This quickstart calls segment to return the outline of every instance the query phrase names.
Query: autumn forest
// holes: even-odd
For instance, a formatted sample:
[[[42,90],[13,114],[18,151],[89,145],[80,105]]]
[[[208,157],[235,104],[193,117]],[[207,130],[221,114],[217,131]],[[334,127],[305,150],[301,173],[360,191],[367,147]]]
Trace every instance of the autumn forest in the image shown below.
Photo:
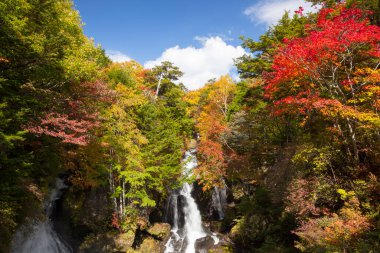
[[[208,81],[201,89],[189,90],[179,80],[184,72],[172,62],[166,61],[149,69],[135,61],[113,62],[107,56],[104,49],[84,34],[81,19],[71,0],[0,0],[0,252],[24,253],[93,252],[265,252],[380,253],[380,3],[375,0],[309,0],[320,7],[317,13],[307,13],[301,6],[295,13],[287,12],[257,40],[241,36],[241,43],[247,54],[234,60],[240,79],[232,78],[228,74]]]

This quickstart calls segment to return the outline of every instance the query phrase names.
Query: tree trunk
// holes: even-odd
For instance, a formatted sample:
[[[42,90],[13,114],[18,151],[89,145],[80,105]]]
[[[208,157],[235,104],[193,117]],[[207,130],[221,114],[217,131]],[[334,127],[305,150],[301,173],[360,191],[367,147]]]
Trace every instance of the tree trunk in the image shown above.
[[[353,126],[348,118],[346,118],[348,128],[349,132],[349,134],[352,144],[354,154],[354,158],[355,162],[359,162],[359,153],[358,151],[356,138],[355,133]]]
[[[157,99],[159,91],[163,76],[163,74],[161,74],[159,78],[159,79],[156,91],[155,98]]]
[[[115,193],[115,184],[113,175],[113,171],[112,163],[110,163],[109,166],[109,181],[110,193],[113,194]],[[113,200],[114,210],[115,213],[118,214],[118,210],[117,201],[116,197],[112,197]],[[113,151],[114,150],[110,149],[110,154],[111,158],[113,154]]]
[[[120,194],[119,197],[119,204],[120,216],[122,219],[124,215],[123,211],[124,209],[123,208],[123,204],[122,197],[123,199],[123,194]]]
[[[125,209],[125,181],[123,176],[122,181],[122,205],[124,211]],[[123,215],[124,217],[124,214]]]

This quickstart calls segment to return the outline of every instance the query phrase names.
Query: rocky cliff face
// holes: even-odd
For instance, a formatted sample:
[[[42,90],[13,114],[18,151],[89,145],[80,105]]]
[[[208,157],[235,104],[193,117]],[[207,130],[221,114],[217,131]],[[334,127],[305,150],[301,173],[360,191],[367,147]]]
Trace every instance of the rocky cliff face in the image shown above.
[[[74,252],[83,253],[100,253],[123,252],[164,252],[165,244],[170,236],[170,225],[166,223],[156,223],[150,224],[149,220],[144,226],[124,232],[121,232],[111,226],[112,222],[112,210],[108,190],[102,187],[83,190],[72,187],[66,193],[63,198],[58,204],[58,211],[55,217],[55,225],[57,230],[73,248]],[[152,220],[157,220],[159,216],[155,215]],[[155,210],[159,213],[163,212]]]

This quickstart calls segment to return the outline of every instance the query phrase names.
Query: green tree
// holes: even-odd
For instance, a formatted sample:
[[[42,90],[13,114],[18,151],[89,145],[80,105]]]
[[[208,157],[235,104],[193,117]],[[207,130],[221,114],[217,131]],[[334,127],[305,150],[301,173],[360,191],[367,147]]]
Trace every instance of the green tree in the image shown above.
[[[178,67],[173,65],[174,64],[168,61],[165,61],[160,64],[152,68],[151,73],[157,82],[157,86],[155,94],[156,98],[157,98],[160,93],[164,93],[166,89],[170,89],[171,88],[166,86],[172,86],[174,85],[173,81],[177,81],[183,74],[179,69]],[[162,85],[163,87],[160,86]],[[163,89],[164,91],[161,90]]]
[[[70,122],[78,122],[81,111],[74,115],[68,115],[72,112],[72,106],[81,104],[80,108],[90,109],[81,100],[84,95],[73,91],[86,90],[79,87],[85,82],[96,78],[98,71],[110,62],[100,47],[95,46],[93,42],[83,34],[81,21],[78,12],[73,8],[72,0],[50,0],[44,1],[6,0],[0,2],[0,119],[0,203],[0,209],[1,237],[7,239],[1,240],[0,251],[5,251],[10,237],[16,225],[20,223],[26,214],[22,212],[25,205],[38,202],[33,192],[27,187],[35,183],[39,186],[46,187],[50,177],[54,177],[62,168],[64,162],[63,156],[64,150],[72,150],[77,148],[72,145],[62,143],[57,139],[47,135],[39,137],[27,133],[30,124],[36,123],[37,127],[48,113],[65,115],[62,119],[66,119]],[[69,128],[64,128],[65,134],[69,134]]]

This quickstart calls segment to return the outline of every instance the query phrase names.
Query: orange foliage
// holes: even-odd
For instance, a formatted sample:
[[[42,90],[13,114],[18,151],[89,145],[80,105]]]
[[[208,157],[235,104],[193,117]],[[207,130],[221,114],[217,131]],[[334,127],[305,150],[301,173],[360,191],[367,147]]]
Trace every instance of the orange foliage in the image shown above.
[[[223,135],[229,130],[226,122],[226,118],[228,107],[228,103],[232,100],[236,87],[231,78],[227,76],[223,76],[217,81],[211,84],[207,85],[199,91],[192,93],[188,100],[199,102],[204,106],[198,109],[202,112],[196,112],[197,116],[197,126],[200,135],[198,148],[199,160],[199,165],[195,172],[195,173],[204,185],[204,189],[208,189],[215,185],[218,185],[225,174],[226,164],[224,152],[224,144]],[[204,101],[199,100],[204,99]]]
[[[340,211],[339,214],[333,214],[329,217],[325,217],[317,219],[312,219],[302,224],[295,232],[300,237],[301,241],[297,243],[296,247],[304,251],[316,250],[322,248],[338,252],[346,252],[346,249],[352,248],[363,233],[369,229],[370,227],[369,219],[359,211],[359,202],[357,198],[353,196]]]

